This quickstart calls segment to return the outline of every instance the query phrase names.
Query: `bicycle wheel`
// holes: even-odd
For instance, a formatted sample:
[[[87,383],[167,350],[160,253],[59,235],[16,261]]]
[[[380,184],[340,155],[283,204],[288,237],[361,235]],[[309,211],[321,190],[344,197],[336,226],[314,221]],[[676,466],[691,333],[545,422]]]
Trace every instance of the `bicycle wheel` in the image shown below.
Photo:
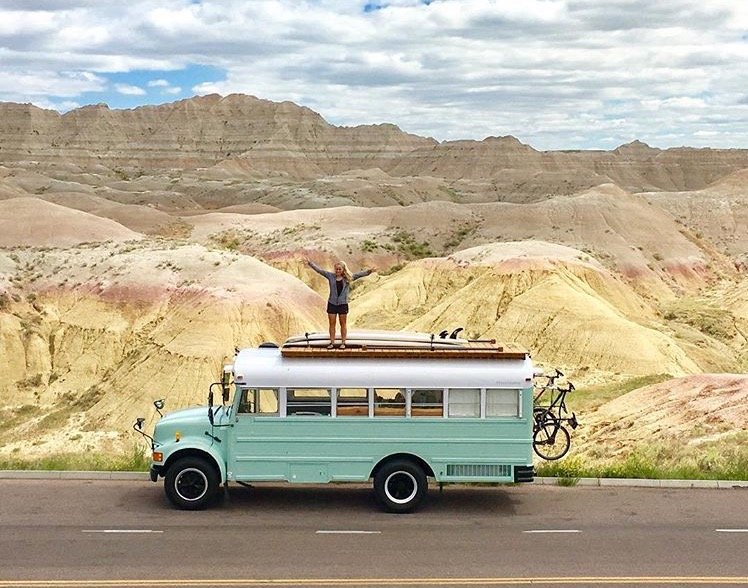
[[[533,436],[533,448],[536,454],[542,458],[550,461],[559,459],[567,453],[570,447],[570,436],[567,429],[559,423],[554,423],[548,422],[541,425],[535,432]]]

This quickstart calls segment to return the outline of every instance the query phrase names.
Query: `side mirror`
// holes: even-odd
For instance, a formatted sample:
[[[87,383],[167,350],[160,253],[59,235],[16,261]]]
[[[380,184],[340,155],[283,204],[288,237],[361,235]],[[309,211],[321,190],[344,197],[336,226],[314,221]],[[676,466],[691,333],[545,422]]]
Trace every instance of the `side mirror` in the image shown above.
[[[141,417],[139,417],[136,419],[135,428],[138,430],[142,430],[143,425],[145,421],[145,418]]]
[[[230,388],[233,372],[233,366],[229,365],[225,365],[223,369],[221,381],[222,397],[223,404],[229,401]]]

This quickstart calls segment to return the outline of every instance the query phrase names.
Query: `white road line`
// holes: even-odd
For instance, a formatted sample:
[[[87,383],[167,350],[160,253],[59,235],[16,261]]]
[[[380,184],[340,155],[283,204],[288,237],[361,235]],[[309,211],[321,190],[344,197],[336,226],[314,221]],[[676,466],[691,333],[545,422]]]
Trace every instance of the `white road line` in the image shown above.
[[[731,533],[748,533],[748,528],[737,528],[733,529],[715,529],[716,532]]]
[[[315,534],[381,534],[381,531],[354,530],[317,530]]]
[[[142,534],[157,533],[163,533],[163,530],[137,529],[102,529],[98,530],[82,530],[83,533],[96,533],[119,534],[131,534],[138,533]]]
[[[527,530],[522,533],[538,534],[545,533],[581,533],[581,530],[571,529],[539,529],[537,530]]]

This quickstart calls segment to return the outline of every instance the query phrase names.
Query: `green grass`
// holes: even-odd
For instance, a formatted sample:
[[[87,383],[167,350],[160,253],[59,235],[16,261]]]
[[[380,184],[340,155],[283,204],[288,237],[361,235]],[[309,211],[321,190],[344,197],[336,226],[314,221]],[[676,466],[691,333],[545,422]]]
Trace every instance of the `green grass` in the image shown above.
[[[621,478],[654,479],[727,480],[748,480],[748,433],[740,432],[725,439],[685,449],[675,441],[670,444],[643,446],[637,448],[624,459],[602,463],[590,463],[579,457],[571,457],[555,462],[543,462],[536,467],[536,474],[541,477],[577,478]]]
[[[398,251],[410,259],[418,259],[431,256],[434,254],[428,241],[418,242],[413,234],[407,231],[399,230],[391,238]]]
[[[100,452],[96,452],[81,454],[57,454],[39,458],[29,459],[5,457],[0,457],[0,470],[36,470],[59,471],[147,471],[150,466],[150,458],[141,447],[133,447],[129,452],[115,455],[107,455]]]
[[[666,320],[687,324],[716,339],[726,342],[732,341],[737,334],[735,323],[735,316],[729,311],[718,307],[708,301],[685,297],[674,303],[666,305],[662,308],[663,316]]]

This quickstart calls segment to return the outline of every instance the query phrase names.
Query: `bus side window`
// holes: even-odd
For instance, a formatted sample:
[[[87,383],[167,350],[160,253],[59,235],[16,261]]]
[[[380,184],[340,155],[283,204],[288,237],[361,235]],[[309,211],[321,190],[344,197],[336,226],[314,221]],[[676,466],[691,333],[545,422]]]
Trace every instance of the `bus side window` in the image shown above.
[[[486,389],[486,417],[519,417],[519,391],[515,389]]]
[[[275,416],[279,415],[279,403],[278,401],[279,393],[278,389],[258,389],[256,397],[256,414],[261,415]]]
[[[318,388],[287,388],[286,407],[287,415],[312,416],[330,416],[332,413],[331,390]]]
[[[241,391],[241,397],[238,408],[238,413],[242,413],[245,414],[254,412],[254,392],[252,389],[244,388]]]
[[[386,389],[378,388],[374,390],[374,416],[405,416],[406,412],[405,389]]]
[[[342,388],[337,390],[337,403],[336,412],[337,416],[368,416],[369,412],[368,390],[365,388]]]
[[[271,416],[279,414],[278,403],[278,389],[273,389],[248,388],[242,390],[242,395],[239,406],[238,413],[244,413]]]
[[[411,393],[411,416],[415,417],[424,416],[440,417],[443,416],[443,401],[444,393],[443,389],[414,389]]]
[[[481,408],[480,389],[456,389],[454,388],[449,390],[448,409],[448,417],[472,417],[476,418],[480,417]]]

